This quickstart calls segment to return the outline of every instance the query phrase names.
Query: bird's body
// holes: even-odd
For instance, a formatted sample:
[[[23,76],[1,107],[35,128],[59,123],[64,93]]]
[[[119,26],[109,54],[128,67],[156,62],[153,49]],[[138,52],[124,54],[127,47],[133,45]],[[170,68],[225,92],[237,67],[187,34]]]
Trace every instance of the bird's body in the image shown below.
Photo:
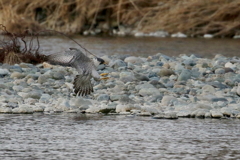
[[[49,63],[54,64],[65,66],[70,66],[74,68],[76,68],[79,74],[77,75],[76,76],[73,83],[74,85],[74,91],[76,94],[77,95],[82,95],[82,96],[90,94],[92,91],[93,93],[93,87],[91,83],[91,80],[92,76],[95,80],[99,80],[100,78],[100,76],[96,70],[96,67],[91,59],[79,50],[75,48],[70,48],[70,50],[68,50],[64,53],[59,53],[46,56],[46,59]]]

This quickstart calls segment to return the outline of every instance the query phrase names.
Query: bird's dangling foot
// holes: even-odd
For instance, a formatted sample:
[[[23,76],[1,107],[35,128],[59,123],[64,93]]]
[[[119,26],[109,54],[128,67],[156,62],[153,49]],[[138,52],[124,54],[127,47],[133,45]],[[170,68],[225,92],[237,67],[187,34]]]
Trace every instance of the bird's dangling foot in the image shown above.
[[[109,74],[110,73],[102,73],[99,75],[104,76],[105,76]]]
[[[104,77],[99,78],[102,80],[106,80],[110,78],[109,77],[105,77],[110,73],[103,73],[99,74]]]

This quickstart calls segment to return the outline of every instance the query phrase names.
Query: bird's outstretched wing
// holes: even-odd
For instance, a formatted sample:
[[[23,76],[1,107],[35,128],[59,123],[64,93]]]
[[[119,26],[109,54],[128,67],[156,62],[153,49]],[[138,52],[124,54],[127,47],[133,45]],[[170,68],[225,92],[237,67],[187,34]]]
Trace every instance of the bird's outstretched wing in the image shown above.
[[[74,91],[76,94],[77,95],[87,95],[93,92],[93,87],[90,80],[93,76],[95,78],[99,76],[92,61],[92,60],[79,50],[74,48],[69,48],[71,49],[65,52],[66,53],[54,54],[50,55],[46,57],[47,61],[52,64],[56,64],[64,66],[71,66],[77,69],[79,75],[76,76],[74,80]]]
[[[75,48],[70,48],[70,50],[68,50],[63,53],[57,53],[46,56],[45,58],[49,63],[58,65],[67,66],[72,66],[76,60],[80,59],[80,63],[81,61],[84,62],[90,62],[91,60],[84,54],[79,50]]]

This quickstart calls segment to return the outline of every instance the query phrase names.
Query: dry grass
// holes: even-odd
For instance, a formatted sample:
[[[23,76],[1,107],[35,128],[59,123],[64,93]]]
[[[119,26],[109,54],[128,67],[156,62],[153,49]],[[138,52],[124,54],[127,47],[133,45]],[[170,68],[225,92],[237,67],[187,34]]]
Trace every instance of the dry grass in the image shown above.
[[[240,0],[200,0],[202,1],[196,0],[182,0],[175,4],[177,5],[168,5],[178,1],[173,0],[169,0],[168,2],[163,4],[159,6],[157,10],[162,10],[162,12],[157,11],[157,12],[150,11],[150,14],[154,14],[153,17],[155,18],[149,17],[146,18],[145,25],[143,22],[143,30],[150,31],[160,29],[166,30],[172,33],[178,31],[183,32],[189,35],[196,36],[207,34],[212,34],[216,37],[224,36],[227,37],[231,37],[236,34],[240,34]]]
[[[236,34],[240,34],[240,0],[153,0],[149,1],[143,0],[96,0],[92,1],[86,0],[31,0],[1,0],[0,5],[0,9],[2,12],[0,15],[0,23],[4,24],[9,30],[9,31],[17,33],[26,29],[29,29],[35,32],[41,29],[50,29],[60,31],[64,33],[80,33],[86,30],[91,30],[99,27],[103,32],[107,32],[122,25],[145,32],[150,32],[160,30],[165,30],[171,33],[178,32],[182,32],[189,35],[196,36],[202,35],[208,33],[218,37],[224,36],[231,37]]]
[[[4,34],[5,35],[1,37],[0,42],[0,63],[6,63],[12,65],[22,63],[22,62],[35,64],[40,63],[44,61],[44,56],[42,55],[38,52],[39,48],[38,35],[34,35],[26,37],[24,36],[28,33],[19,34],[15,34],[8,31],[5,26],[1,25],[0,24],[0,29]]]

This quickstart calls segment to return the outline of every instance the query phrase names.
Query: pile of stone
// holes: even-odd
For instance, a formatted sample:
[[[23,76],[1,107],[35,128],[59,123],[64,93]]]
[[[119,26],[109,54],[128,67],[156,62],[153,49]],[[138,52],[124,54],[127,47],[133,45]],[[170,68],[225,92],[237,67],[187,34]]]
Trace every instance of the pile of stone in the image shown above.
[[[117,114],[124,114],[128,116],[151,116],[154,118],[160,118],[175,119],[179,117],[216,118],[240,118],[240,85],[240,59],[237,57],[228,58],[217,54],[213,59],[201,58],[194,55],[189,56],[185,55],[181,55],[177,57],[170,57],[159,53],[146,58],[121,55],[109,56],[101,57],[109,64],[98,66],[98,73],[108,73],[109,79],[97,82],[92,80],[94,87],[94,91],[91,95],[84,97],[77,97],[73,95],[73,87],[72,83],[77,71],[72,67],[53,66],[45,63],[43,64],[35,65],[24,63],[14,65],[0,64],[0,113],[33,113],[37,112],[52,113],[66,112],[73,113],[94,113]]]

